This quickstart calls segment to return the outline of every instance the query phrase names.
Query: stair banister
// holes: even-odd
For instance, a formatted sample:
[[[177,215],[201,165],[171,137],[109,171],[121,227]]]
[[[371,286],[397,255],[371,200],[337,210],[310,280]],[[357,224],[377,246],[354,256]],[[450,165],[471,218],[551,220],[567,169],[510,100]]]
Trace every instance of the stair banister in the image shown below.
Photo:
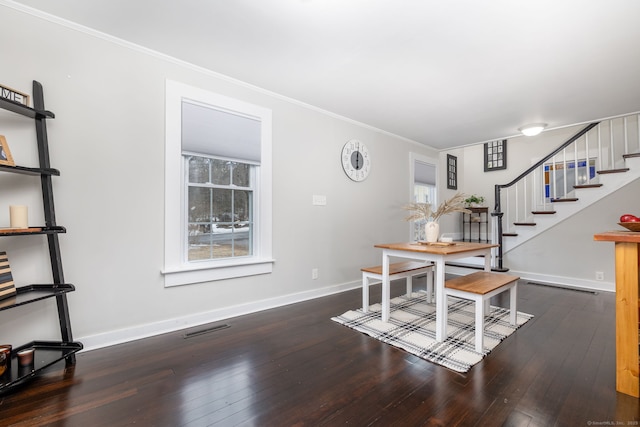
[[[502,221],[504,213],[501,210],[501,203],[500,199],[501,189],[510,187],[523,179],[557,154],[573,143],[599,124],[599,122],[590,123],[590,124],[546,156],[537,162],[516,178],[507,184],[495,184],[495,196],[494,212],[491,213],[492,216],[497,218],[497,237],[498,241],[497,256],[497,264],[494,268],[499,271],[505,271],[503,264],[503,251],[502,244],[503,238],[502,234],[503,226]]]

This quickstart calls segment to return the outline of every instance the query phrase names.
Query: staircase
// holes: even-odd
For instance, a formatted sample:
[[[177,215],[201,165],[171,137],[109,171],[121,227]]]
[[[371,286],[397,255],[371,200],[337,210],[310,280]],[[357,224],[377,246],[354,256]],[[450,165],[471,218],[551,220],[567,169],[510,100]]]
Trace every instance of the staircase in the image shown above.
[[[500,245],[494,256],[493,265],[497,271],[506,271],[502,264],[502,255],[591,205],[611,193],[640,178],[640,114],[633,114],[591,123],[551,153],[546,156],[509,183],[495,185],[495,208],[492,214],[492,241]]]

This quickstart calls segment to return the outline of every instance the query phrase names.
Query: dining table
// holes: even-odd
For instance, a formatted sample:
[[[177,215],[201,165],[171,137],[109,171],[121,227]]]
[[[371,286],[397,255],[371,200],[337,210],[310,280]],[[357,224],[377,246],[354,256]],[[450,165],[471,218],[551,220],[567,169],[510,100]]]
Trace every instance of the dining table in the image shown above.
[[[382,249],[382,286],[381,319],[384,323],[389,321],[390,313],[390,289],[389,270],[390,258],[398,258],[420,260],[427,262],[433,262],[435,266],[435,278],[434,282],[436,309],[436,341],[443,341],[446,337],[447,298],[444,291],[445,285],[445,263],[453,260],[478,256],[484,256],[484,271],[491,271],[491,250],[500,245],[489,243],[461,242],[436,242],[432,243],[420,242],[402,242],[396,243],[375,244],[375,248]]]

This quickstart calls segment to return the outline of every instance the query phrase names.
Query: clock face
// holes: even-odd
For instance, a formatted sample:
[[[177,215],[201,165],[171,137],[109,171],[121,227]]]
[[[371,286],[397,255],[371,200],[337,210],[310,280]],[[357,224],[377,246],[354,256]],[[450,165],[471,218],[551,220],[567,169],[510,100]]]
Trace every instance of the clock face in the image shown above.
[[[370,171],[371,161],[369,152],[366,146],[361,142],[355,139],[347,142],[342,149],[342,164],[345,172],[349,178],[355,181],[362,181],[367,178]]]

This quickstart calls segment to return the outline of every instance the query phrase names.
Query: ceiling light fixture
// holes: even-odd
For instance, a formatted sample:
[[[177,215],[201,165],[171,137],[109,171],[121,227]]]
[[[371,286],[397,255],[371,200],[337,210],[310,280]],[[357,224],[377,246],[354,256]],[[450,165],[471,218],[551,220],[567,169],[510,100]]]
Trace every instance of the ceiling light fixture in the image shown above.
[[[546,128],[547,124],[545,123],[534,123],[536,124],[531,124],[520,127],[518,130],[527,136],[534,136],[539,134]]]

